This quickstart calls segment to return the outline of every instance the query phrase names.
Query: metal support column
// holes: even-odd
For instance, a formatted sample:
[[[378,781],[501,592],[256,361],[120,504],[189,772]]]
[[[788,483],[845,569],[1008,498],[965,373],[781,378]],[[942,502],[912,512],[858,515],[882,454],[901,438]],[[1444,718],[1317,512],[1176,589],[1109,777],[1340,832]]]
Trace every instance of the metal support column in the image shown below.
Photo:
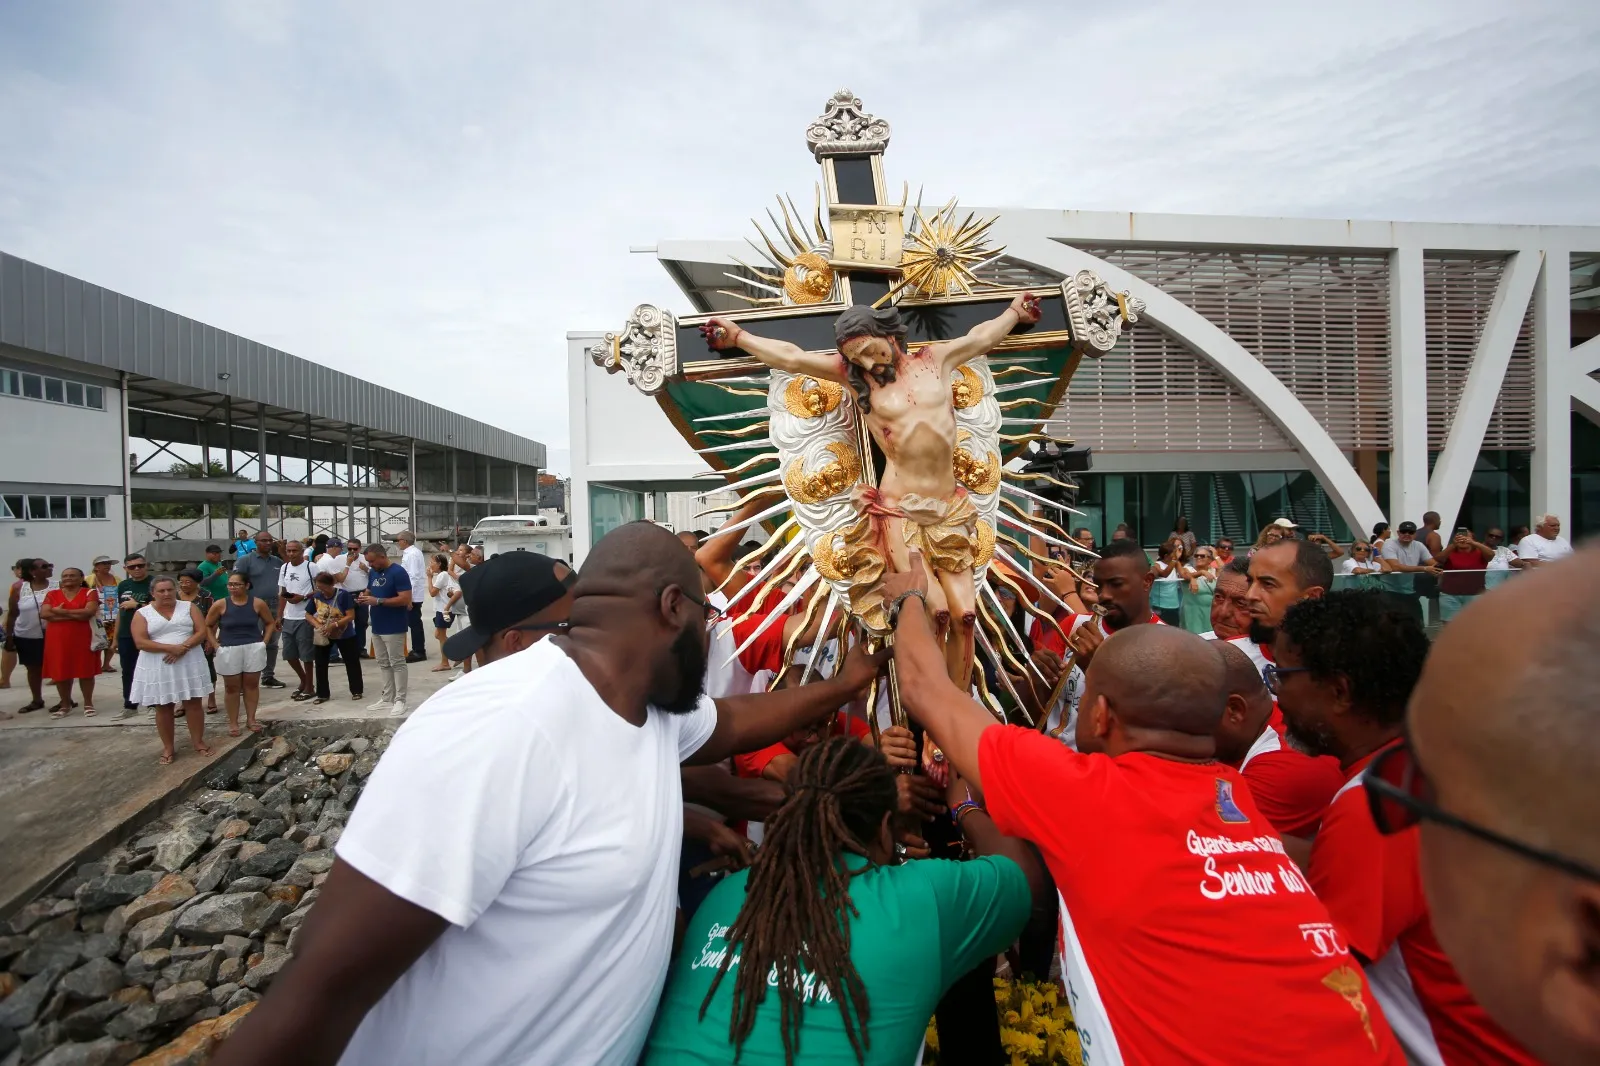
[[[355,515],[356,500],[355,483],[354,450],[354,436],[356,427],[352,424],[347,424],[346,449],[346,478],[348,493],[348,537],[352,538],[356,536],[355,529],[356,522]]]
[[[512,468],[513,473],[512,486],[512,491],[513,513],[517,514],[521,514],[520,501],[520,463],[513,463]]]
[[[267,481],[267,461],[266,452],[267,442],[265,405],[259,409],[258,439],[258,475],[260,498],[259,520],[257,526],[258,530],[268,530],[269,511]]]
[[[210,472],[209,421],[202,420],[196,425],[200,435],[200,440],[202,455],[201,465],[202,477],[210,478]],[[208,494],[207,500],[203,503],[206,537],[208,541],[213,538],[213,516],[212,505]]]
[[[459,512],[458,477],[458,453],[453,447],[449,449],[450,459],[451,491],[452,498],[451,511],[451,540],[452,546],[459,541],[459,531],[460,527]]]
[[[416,452],[416,439],[412,438],[409,445],[408,469],[408,485],[410,497],[409,520],[408,525],[414,535],[417,531],[418,522],[417,501]]]

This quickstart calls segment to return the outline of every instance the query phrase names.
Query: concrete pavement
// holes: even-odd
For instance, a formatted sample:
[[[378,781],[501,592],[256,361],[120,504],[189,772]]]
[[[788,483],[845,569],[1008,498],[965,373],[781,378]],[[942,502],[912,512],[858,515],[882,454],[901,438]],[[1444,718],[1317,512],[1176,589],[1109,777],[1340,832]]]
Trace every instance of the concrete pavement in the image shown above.
[[[84,719],[81,707],[65,719],[51,720],[48,711],[15,714],[30,699],[20,667],[9,690],[0,690],[0,710],[14,715],[0,723],[0,918],[16,908],[58,870],[104,851],[135,826],[151,819],[239,746],[253,742],[253,733],[229,738],[221,693],[218,714],[206,716],[206,739],[215,754],[208,759],[192,753],[183,721],[176,722],[177,757],[171,765],[161,766],[153,712],[121,710],[121,679],[117,673],[101,674],[96,687],[97,717]],[[290,700],[291,689],[263,689],[258,718],[261,722],[391,720],[387,714],[365,709],[381,693],[374,661],[364,660],[365,695],[358,702],[350,698],[343,667],[336,663],[330,673],[330,701],[320,705]],[[408,706],[413,709],[448,682],[450,674],[433,672],[434,661],[408,665]],[[280,680],[294,675],[279,662]],[[54,689],[46,685],[47,699],[53,699]]]

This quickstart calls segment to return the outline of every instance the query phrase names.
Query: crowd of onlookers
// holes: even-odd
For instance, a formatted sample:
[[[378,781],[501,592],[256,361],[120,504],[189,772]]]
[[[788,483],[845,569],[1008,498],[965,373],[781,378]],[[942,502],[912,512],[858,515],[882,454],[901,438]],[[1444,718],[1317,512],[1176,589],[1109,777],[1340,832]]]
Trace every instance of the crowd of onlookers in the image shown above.
[[[365,697],[364,660],[374,659],[382,695],[367,708],[400,717],[407,713],[406,664],[425,661],[424,603],[431,605],[441,670],[453,669],[442,648],[451,631],[461,629],[460,578],[483,559],[480,551],[465,545],[447,551],[442,543],[429,561],[408,530],[395,536],[399,559],[391,560],[389,547],[323,534],[308,542],[241,530],[227,553],[221,544],[209,544],[200,565],[154,576],[144,554],[130,553],[119,563],[108,555],[95,558],[89,572],[69,565],[58,573],[44,558],[18,559],[5,603],[3,656],[0,660],[0,689],[8,688],[19,666],[31,698],[17,713],[48,712],[52,718],[96,715],[95,682],[101,674],[121,673],[123,713],[152,708],[161,738],[163,763],[175,757],[175,720],[183,715],[193,749],[205,755],[204,715],[226,711],[230,736],[258,729],[260,690],[289,687],[276,676],[280,658],[294,675],[293,701],[321,704],[333,699],[329,670],[342,666],[350,700]],[[47,705],[44,685],[48,681],[56,692]]]

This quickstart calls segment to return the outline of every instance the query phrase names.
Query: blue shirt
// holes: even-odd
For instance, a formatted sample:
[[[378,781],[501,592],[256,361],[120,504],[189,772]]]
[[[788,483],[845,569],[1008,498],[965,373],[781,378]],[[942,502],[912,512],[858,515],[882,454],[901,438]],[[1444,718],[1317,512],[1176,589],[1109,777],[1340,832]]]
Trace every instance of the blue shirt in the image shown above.
[[[411,591],[411,582],[404,568],[397,563],[391,561],[387,567],[381,570],[374,566],[370,571],[367,590],[370,595],[380,600],[392,598],[403,592]],[[370,630],[377,635],[395,635],[404,633],[408,627],[409,607],[376,605],[370,608],[369,616]]]
[[[241,558],[247,554],[255,552],[256,548],[256,542],[254,538],[236,540],[233,544],[233,552],[236,558]]]

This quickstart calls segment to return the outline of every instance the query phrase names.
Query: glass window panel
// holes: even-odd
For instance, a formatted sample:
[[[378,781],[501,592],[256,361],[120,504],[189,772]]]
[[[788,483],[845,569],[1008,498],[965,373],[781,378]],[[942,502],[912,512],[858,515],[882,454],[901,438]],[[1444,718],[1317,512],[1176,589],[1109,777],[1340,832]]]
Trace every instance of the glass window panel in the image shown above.
[[[27,501],[27,518],[34,520],[48,519],[49,510],[47,497],[42,496],[28,496]]]
[[[6,518],[22,519],[26,516],[24,496],[20,495],[5,495],[0,500],[3,504]]]
[[[106,508],[106,497],[95,496],[89,498],[90,514],[90,518],[103,519],[107,517]]]
[[[43,381],[40,376],[32,374],[22,374],[22,395],[28,398],[37,399],[43,399]]]
[[[88,502],[88,498],[84,496],[74,496],[70,498],[70,509],[71,517],[75,519],[84,519],[89,517]]]
[[[10,370],[0,370],[0,392],[13,395],[20,394],[20,376],[17,372]]]
[[[99,386],[85,386],[85,406],[96,409],[104,409],[103,389]]]
[[[44,397],[47,401],[60,403],[65,401],[65,394],[64,383],[61,379],[51,378],[44,378]]]
[[[66,402],[71,405],[78,406],[84,406],[84,386],[80,383],[70,381],[65,383]]]
[[[68,500],[67,496],[50,496],[49,501],[49,516],[53,519],[66,519],[70,516]]]

